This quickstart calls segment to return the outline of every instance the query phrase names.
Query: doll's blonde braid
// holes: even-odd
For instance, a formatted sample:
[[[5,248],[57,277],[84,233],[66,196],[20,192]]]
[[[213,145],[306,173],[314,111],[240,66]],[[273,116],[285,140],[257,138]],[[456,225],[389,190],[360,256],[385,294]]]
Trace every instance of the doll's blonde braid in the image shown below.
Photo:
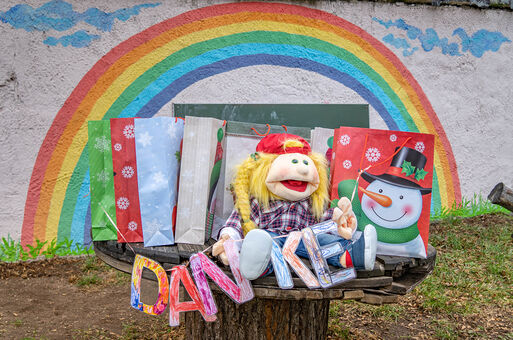
[[[250,176],[253,170],[258,164],[257,154],[254,154],[247,159],[238,167],[234,184],[234,189],[236,197],[235,207],[237,210],[241,218],[241,224],[244,235],[246,235],[250,230],[258,228],[250,218],[251,211],[250,204],[249,190]]]

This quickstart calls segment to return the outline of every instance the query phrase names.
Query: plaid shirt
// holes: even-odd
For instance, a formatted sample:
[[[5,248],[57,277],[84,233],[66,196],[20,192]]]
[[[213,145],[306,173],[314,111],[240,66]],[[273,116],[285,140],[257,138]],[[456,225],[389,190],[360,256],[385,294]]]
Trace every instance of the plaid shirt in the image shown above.
[[[251,211],[250,218],[260,229],[264,229],[280,235],[285,235],[293,231],[299,231],[306,227],[331,219],[333,214],[333,208],[327,209],[321,217],[319,221],[317,221],[311,211],[311,203],[309,199],[305,199],[300,201],[285,201],[279,200],[270,202],[268,209],[260,207],[256,199],[251,198]],[[242,238],[243,233],[241,226],[241,219],[235,208],[223,227],[223,229],[229,227],[236,229]]]

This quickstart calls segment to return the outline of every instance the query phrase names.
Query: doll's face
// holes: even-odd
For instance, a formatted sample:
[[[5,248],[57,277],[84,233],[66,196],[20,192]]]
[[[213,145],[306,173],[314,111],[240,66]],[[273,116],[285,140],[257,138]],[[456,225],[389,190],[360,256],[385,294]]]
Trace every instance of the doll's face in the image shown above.
[[[269,172],[265,181],[268,189],[274,194],[283,199],[293,201],[297,201],[309,197],[312,193],[316,191],[319,185],[319,174],[312,159],[305,155],[298,153],[282,154],[276,158],[271,165]]]

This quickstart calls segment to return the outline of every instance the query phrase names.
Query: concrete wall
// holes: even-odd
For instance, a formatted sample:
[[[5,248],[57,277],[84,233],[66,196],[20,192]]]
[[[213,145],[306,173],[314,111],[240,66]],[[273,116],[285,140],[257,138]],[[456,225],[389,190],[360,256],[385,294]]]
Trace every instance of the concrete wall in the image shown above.
[[[126,74],[113,83],[104,77],[117,59],[129,54],[137,43],[150,41],[147,35],[134,36],[147,28],[194,9],[206,7],[201,13],[195,12],[170,22],[201,27],[201,15],[210,18],[227,14],[223,8],[209,7],[222,1],[178,1],[158,3],[143,0],[120,2],[89,0],[71,3],[60,1],[30,1],[21,7],[18,1],[4,0],[0,6],[0,141],[2,148],[0,167],[3,174],[1,181],[0,238],[8,235],[20,239],[25,216],[24,232],[28,238],[53,239],[67,223],[84,224],[88,214],[83,208],[88,198],[82,196],[88,181],[72,182],[84,143],[85,123],[72,121],[81,115],[86,119],[101,119],[113,101],[102,98],[96,107],[85,105],[93,100],[89,90],[107,85],[112,89],[124,89],[137,81]],[[469,7],[434,6],[364,2],[319,2],[293,2],[306,8],[293,10],[301,20],[301,35],[314,36],[318,29],[307,25],[312,16],[336,26],[323,26],[328,35],[316,36],[319,41],[330,42],[339,24],[351,30],[357,38],[374,42],[366,60],[361,40],[356,42],[355,53],[370,70],[380,74],[388,69],[404,76],[405,84],[396,85],[396,92],[404,103],[411,94],[403,93],[403,88],[419,85],[414,94],[425,101],[407,108],[404,121],[422,132],[435,131],[441,140],[446,137],[440,166],[451,172],[440,189],[444,204],[479,193],[486,195],[498,181],[512,185],[513,147],[513,117],[510,112],[513,46],[513,13],[508,10],[485,10]],[[239,65],[231,70],[203,78],[200,72],[167,103],[154,104],[151,114],[169,114],[172,103],[370,103],[361,91],[306,66],[282,65],[274,59],[264,65]],[[371,103],[371,128],[386,128],[402,124],[399,118],[381,112]],[[229,34],[235,19],[214,20],[217,35]],[[252,11],[262,13],[274,9],[264,3],[251,7]],[[142,55],[132,58],[148,70],[151,62]],[[279,32],[286,30],[285,26],[270,24],[268,28]],[[200,42],[216,37],[202,32],[198,37]],[[167,28],[150,28],[151,32],[163,33]],[[97,91],[102,95],[108,92],[108,87]],[[187,38],[179,48],[187,46]],[[325,12],[313,12],[309,9],[317,9]],[[384,81],[393,83],[391,76]],[[317,55],[306,56],[313,60]],[[424,117],[419,110],[427,111]]]

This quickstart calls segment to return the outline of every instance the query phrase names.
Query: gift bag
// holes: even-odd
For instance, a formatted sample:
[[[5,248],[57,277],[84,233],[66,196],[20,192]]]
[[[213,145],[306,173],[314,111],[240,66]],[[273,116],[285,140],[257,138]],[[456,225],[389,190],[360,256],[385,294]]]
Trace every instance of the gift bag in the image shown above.
[[[351,200],[358,222],[358,230],[362,231],[368,223],[375,227],[378,235],[378,254],[426,258],[429,230],[429,224],[433,170],[434,136],[427,134],[359,128],[341,127],[334,132],[334,158],[332,162],[332,177],[331,196],[335,204],[339,198],[345,196]]]
[[[320,127],[316,127],[311,130],[311,143],[312,151],[319,153],[325,156],[328,162],[328,166],[330,166],[332,157],[333,147],[334,129],[329,129]]]
[[[116,216],[112,161],[110,123],[107,119],[100,121],[88,121],[88,142],[89,164],[91,203],[91,232],[93,241],[116,240],[118,235],[115,227],[109,220],[103,209],[116,221]]]
[[[114,186],[116,210],[116,216],[118,231],[118,242],[143,242],[143,235],[141,227],[141,221],[137,175],[137,169],[135,139],[135,133],[134,118],[117,118],[110,120],[114,178]]]
[[[222,161],[223,150],[222,143],[224,138],[225,122],[217,119],[186,116],[185,122],[180,170],[180,188],[178,198],[178,204],[175,243],[202,244],[211,237],[213,221],[213,210],[215,206],[216,193]]]
[[[310,139],[310,128],[289,127],[259,124],[243,122],[229,121],[226,124],[226,132],[223,163],[221,169],[217,195],[212,236],[217,239],[219,231],[231,214],[234,207],[234,194],[231,185],[235,175],[236,167],[250,155],[255,152],[256,146],[265,134],[278,133],[283,133],[287,132],[293,134],[298,135],[306,139]]]
[[[172,117],[155,117],[146,119],[136,119],[134,123],[135,129],[135,138],[138,188],[143,237],[145,246],[157,246],[174,244],[173,227],[176,221],[177,186],[179,171],[180,145],[182,140],[184,127],[183,120]]]

